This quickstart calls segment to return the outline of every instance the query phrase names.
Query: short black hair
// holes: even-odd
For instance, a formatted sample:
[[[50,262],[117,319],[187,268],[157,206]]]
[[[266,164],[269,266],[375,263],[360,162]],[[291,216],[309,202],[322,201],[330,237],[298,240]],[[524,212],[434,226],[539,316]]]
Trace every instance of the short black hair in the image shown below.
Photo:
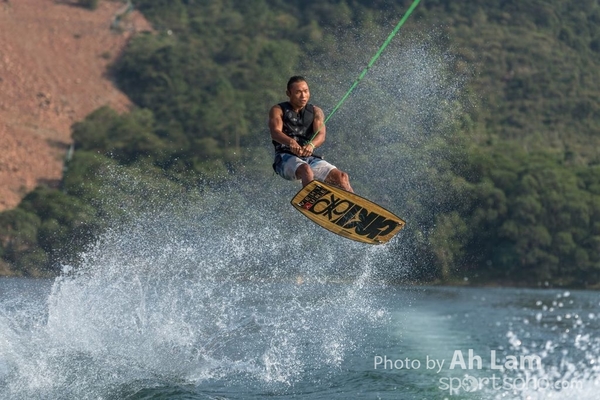
[[[288,91],[290,90],[292,85],[298,82],[307,82],[305,78],[302,76],[296,75],[298,76],[292,76],[288,81],[287,85],[287,89]]]

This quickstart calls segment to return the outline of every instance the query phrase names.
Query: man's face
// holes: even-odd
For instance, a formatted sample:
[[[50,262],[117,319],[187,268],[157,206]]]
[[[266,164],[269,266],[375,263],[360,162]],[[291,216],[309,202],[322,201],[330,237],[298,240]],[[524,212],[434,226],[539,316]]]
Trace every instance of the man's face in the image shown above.
[[[304,81],[299,82],[295,82],[290,88],[287,92],[288,97],[291,104],[294,108],[302,108],[308,103],[310,96],[309,88],[307,83]]]

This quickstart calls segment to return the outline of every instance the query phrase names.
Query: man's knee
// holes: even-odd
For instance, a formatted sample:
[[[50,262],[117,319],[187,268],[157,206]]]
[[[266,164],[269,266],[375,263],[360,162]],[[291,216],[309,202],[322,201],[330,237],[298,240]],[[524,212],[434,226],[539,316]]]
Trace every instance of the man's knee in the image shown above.
[[[346,173],[336,168],[332,170],[328,176],[329,180],[340,182],[348,182],[349,180],[349,175]]]
[[[349,178],[349,174],[337,169],[333,169],[326,178],[326,182],[330,183],[341,188],[350,192],[354,192],[350,184]]]
[[[340,179],[344,182],[349,182],[349,176],[346,172],[340,171]]]
[[[303,177],[308,177],[312,176],[312,171],[308,165],[306,164],[301,164],[296,170],[296,176],[299,180],[300,179]]]

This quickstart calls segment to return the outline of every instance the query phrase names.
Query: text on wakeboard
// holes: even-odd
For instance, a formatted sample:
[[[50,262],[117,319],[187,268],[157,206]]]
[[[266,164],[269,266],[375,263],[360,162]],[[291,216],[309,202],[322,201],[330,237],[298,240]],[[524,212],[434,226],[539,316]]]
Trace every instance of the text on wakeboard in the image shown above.
[[[321,186],[316,186],[313,190],[306,195],[304,199],[299,202],[298,206],[307,210],[314,214],[323,216],[336,225],[348,230],[354,229],[357,234],[361,236],[365,236],[371,239],[389,234],[398,226],[398,222],[381,215],[351,201],[337,197],[329,190]]]

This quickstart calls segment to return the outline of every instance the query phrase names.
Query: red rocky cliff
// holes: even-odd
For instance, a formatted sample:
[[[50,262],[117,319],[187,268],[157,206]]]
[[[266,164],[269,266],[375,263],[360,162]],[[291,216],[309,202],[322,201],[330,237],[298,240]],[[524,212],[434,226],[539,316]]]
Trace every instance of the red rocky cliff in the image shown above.
[[[134,11],[123,15],[124,2],[101,0],[97,9],[92,11],[76,6],[74,2],[49,0],[0,0],[0,211],[16,206],[25,194],[40,184],[56,185],[61,178],[63,159],[71,140],[70,126],[100,106],[109,105],[118,111],[126,111],[130,105],[129,99],[115,87],[106,75],[107,67],[121,53],[129,39],[137,32],[150,30],[150,26],[140,14]],[[114,29],[115,16],[120,16],[118,29]]]

